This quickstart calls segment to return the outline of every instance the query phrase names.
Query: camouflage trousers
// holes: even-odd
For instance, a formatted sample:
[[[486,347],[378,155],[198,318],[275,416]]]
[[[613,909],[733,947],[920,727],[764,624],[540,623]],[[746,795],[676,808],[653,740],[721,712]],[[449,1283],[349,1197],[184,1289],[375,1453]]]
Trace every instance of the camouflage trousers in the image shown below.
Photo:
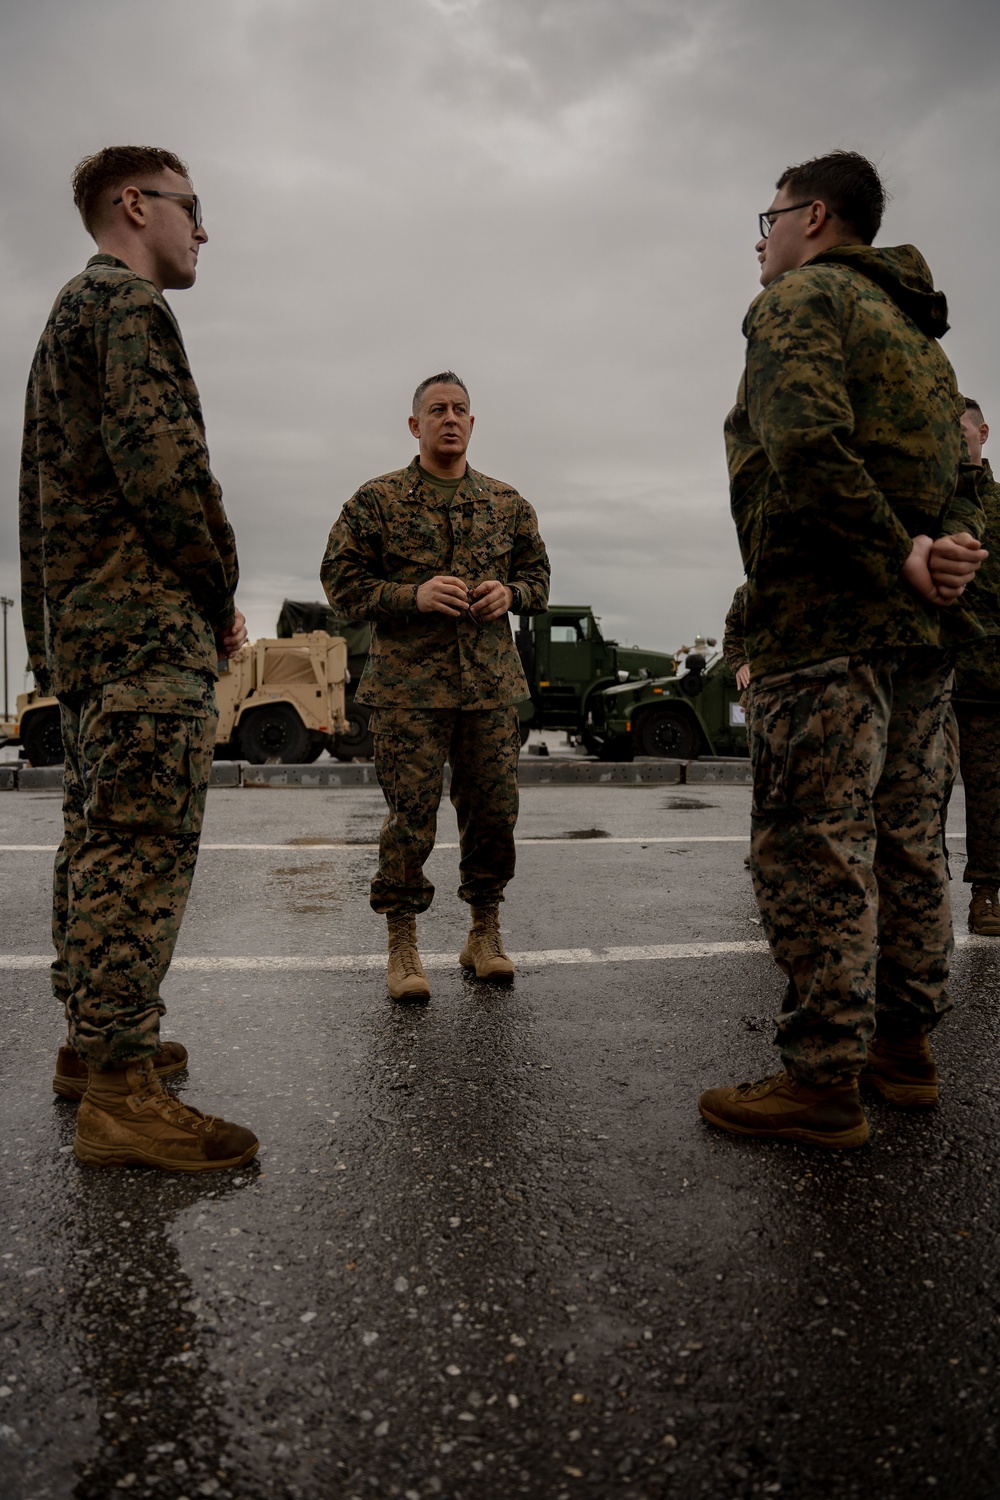
[[[518,713],[514,706],[491,710],[376,708],[371,716],[375,768],[389,808],[380,835],[378,870],[371,884],[371,907],[379,913],[421,913],[430,906],[435,890],[422,869],[434,846],[445,762],[451,764],[451,801],[457,812],[460,843],[460,900],[481,906],[503,900],[503,890],[515,871],[514,829],[518,812],[517,766],[520,749]]]
[[[101,1069],[122,1067],[156,1051],[163,1005],[159,991],[179,933],[195,865],[214,746],[216,715],[213,682],[203,674],[158,664],[140,677],[122,679],[63,697],[60,714],[65,755],[64,832],[54,867],[52,983],[55,997],[65,1007],[70,1045],[92,1066]]]
[[[970,883],[985,883],[1000,888],[1000,704],[964,702],[955,701],[954,707],[959,733],[959,758],[965,791],[966,813],[966,864],[963,881]]]
[[[950,658],[938,651],[916,649],[840,658],[796,671],[755,679],[752,701],[753,811],[751,869],[761,918],[775,958],[789,983],[776,1037],[786,1069],[802,1081],[821,1084],[843,1081],[860,1070],[877,1023],[885,1035],[927,1033],[950,1007],[946,989],[953,942],[941,813],[946,791],[947,719],[952,679]]]

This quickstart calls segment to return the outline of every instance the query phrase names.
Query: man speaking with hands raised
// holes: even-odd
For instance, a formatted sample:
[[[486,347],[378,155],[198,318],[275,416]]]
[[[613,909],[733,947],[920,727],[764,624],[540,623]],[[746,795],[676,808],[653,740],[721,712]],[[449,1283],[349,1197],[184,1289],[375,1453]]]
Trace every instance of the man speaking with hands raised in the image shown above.
[[[451,765],[451,799],[458,817],[461,855],[459,897],[472,907],[470,933],[458,961],[482,979],[509,981],[515,972],[499,933],[499,904],[515,866],[514,830],[518,808],[517,769],[520,739],[517,702],[530,694],[507,619],[509,613],[535,615],[548,608],[549,563],[532,506],[513,489],[470,468],[465,458],[474,423],[467,389],[455,372],[445,371],[420,382],[408,424],[420,450],[408,467],[369,481],[347,502],[332,529],[320,574],[328,597],[338,615],[372,622],[372,646],[356,699],[372,706],[375,767],[389,808],[380,835],[379,865],[371,887],[371,906],[388,919],[388,991],[393,1000],[426,1000],[430,991],[416,945],[416,915],[428,909],[435,891],[423,870],[434,844],[445,761]]]

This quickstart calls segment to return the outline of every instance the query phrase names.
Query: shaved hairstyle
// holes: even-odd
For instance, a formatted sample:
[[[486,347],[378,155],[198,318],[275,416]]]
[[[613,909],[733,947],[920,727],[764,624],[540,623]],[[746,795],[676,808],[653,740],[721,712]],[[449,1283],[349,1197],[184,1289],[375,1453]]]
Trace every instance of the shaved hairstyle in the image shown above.
[[[110,195],[117,190],[129,186],[141,186],[137,178],[158,176],[165,170],[171,170],[182,176],[188,177],[188,165],[173,153],[165,149],[143,146],[111,146],[82,159],[75,168],[72,178],[73,197],[86,228],[93,238],[110,205]],[[109,202],[102,201],[107,194]]]
[[[792,197],[823,201],[829,211],[862,243],[871,244],[879,230],[888,197],[876,167],[866,158],[855,152],[838,150],[786,169],[775,186],[780,189],[787,187]]]
[[[463,380],[454,372],[449,370],[428,377],[419,384],[413,396],[412,411],[414,417],[418,417],[421,401],[424,393],[430,386],[438,384],[446,384],[459,386],[465,392],[467,400],[470,400],[468,389]]]
[[[980,424],[985,424],[985,419],[981,407],[977,401],[969,397],[965,397],[965,410],[973,412],[978,418]]]

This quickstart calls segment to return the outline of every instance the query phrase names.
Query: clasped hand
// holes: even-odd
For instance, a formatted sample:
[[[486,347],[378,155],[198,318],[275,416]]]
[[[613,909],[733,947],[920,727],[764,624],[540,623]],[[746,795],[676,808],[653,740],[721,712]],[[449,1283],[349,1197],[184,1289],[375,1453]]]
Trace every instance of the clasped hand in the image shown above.
[[[952,605],[959,599],[988,555],[975,537],[967,532],[933,539],[925,535],[914,536],[911,553],[902,567],[901,575],[912,591],[929,602],[941,606]]]
[[[232,625],[217,634],[216,639],[217,650],[220,657],[228,659],[235,656],[247,639],[247,630],[245,616],[237,608]]]
[[[513,597],[511,590],[501,582],[494,580],[482,582],[471,591],[460,579],[449,576],[436,576],[418,587],[416,595],[417,610],[421,612],[438,612],[455,619],[467,613],[481,622],[487,622],[501,617],[509,611]]]

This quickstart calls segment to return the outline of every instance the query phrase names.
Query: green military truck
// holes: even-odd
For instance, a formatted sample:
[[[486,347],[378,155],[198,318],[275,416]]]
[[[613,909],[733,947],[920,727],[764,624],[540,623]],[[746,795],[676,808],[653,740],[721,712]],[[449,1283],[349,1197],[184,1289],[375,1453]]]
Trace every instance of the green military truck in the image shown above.
[[[710,654],[715,640],[696,638],[694,648],[681,647],[676,656],[684,662],[684,672],[638,681],[631,680],[604,690],[593,703],[591,732],[603,759],[630,760],[637,755],[684,760],[704,755],[745,758],[748,754],[745,714],[733,673],[720,654]]]
[[[520,705],[522,743],[531,729],[564,731],[581,740],[590,753],[603,754],[603,741],[594,735],[594,702],[605,689],[629,679],[641,679],[672,674],[677,666],[673,654],[625,646],[602,636],[599,622],[589,605],[554,605],[540,615],[520,617],[515,640],[532,696]]]

